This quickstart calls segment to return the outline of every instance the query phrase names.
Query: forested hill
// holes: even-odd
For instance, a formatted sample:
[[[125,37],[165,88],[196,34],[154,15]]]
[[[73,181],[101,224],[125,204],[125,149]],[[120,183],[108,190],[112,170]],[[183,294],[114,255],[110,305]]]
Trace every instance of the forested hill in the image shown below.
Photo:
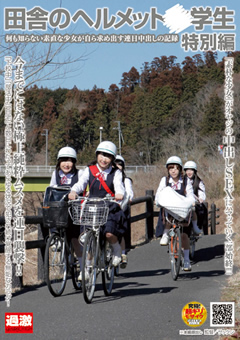
[[[93,159],[95,149],[99,141],[100,132],[99,128],[103,127],[102,134],[103,140],[111,140],[119,146],[119,129],[120,125],[123,138],[122,143],[122,153],[129,164],[153,164],[163,157],[176,153],[181,156],[187,151],[189,155],[196,148],[202,153],[212,154],[216,152],[218,144],[222,144],[225,124],[224,111],[224,67],[223,60],[217,61],[217,52],[208,52],[202,54],[197,54],[191,58],[187,56],[181,64],[176,63],[176,56],[163,56],[154,58],[150,63],[145,62],[139,72],[134,66],[129,72],[124,72],[118,86],[114,84],[110,85],[108,91],[95,87],[91,90],[83,91],[78,90],[77,85],[71,90],[62,88],[60,83],[58,89],[51,90],[34,86],[25,91],[25,119],[27,135],[26,152],[28,165],[36,162],[35,154],[44,153],[45,145],[44,129],[48,129],[49,160],[51,164],[55,164],[58,149],[66,145],[72,146],[78,151],[78,164],[84,164]],[[237,125],[239,118],[239,102],[238,95],[240,87],[240,52],[235,52],[227,55],[235,58],[234,67],[235,121]],[[1,136],[1,145],[3,146],[4,132],[4,114],[0,115]],[[0,104],[2,108],[4,100],[3,89],[0,93]],[[1,155],[3,165],[3,147]]]

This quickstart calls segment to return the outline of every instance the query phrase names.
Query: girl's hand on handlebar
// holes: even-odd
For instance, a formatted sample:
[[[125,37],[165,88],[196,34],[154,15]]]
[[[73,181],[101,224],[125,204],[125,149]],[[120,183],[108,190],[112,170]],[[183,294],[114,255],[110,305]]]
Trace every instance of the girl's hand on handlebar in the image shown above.
[[[117,201],[121,201],[123,199],[124,195],[120,194],[116,194],[115,197],[116,202]]]
[[[68,197],[70,200],[74,200],[77,199],[78,196],[75,191],[73,191],[69,193]]]

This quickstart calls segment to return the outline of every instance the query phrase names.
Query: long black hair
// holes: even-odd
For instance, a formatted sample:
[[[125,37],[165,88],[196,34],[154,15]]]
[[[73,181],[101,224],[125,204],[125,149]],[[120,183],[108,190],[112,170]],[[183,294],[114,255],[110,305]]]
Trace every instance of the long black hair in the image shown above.
[[[115,160],[114,164],[117,169],[119,169],[122,173],[122,174],[123,179],[122,177],[123,184],[126,177],[127,178],[131,180],[133,182],[132,178],[128,177],[125,172],[125,164],[122,160],[116,159],[118,160]],[[121,167],[122,165],[122,167],[121,171],[118,167],[117,165],[118,163]]]
[[[192,181],[193,179],[192,187],[193,185],[193,190],[195,195],[198,196],[198,190],[199,190],[203,191],[202,190],[199,186],[200,182],[202,181],[200,177],[197,174],[196,170],[194,170],[194,173],[191,179]],[[185,173],[184,177],[188,177]]]

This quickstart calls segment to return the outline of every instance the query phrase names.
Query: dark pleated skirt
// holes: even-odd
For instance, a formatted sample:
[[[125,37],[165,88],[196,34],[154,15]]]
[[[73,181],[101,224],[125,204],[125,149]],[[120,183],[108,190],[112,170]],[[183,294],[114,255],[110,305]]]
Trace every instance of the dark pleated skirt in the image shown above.
[[[159,214],[158,220],[156,228],[155,236],[157,237],[161,237],[163,234],[163,233],[165,226],[163,222],[163,210],[161,207]],[[184,226],[182,230],[183,233],[185,233],[190,237],[192,225],[191,222],[188,226]]]
[[[105,225],[102,229],[104,236],[107,232],[111,233],[119,238],[120,238],[126,233],[127,229],[127,221],[126,217],[124,213],[121,209],[118,204],[113,203],[109,203],[109,213],[107,221]]]

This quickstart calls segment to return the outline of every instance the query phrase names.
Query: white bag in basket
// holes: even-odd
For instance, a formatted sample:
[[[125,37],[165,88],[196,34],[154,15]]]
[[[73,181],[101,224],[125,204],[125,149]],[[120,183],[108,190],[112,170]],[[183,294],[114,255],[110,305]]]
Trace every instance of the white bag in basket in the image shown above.
[[[179,194],[173,189],[169,186],[167,186],[159,193],[158,198],[157,204],[158,204],[163,207],[174,217],[178,219],[185,219],[188,215],[191,210],[193,204],[193,200],[192,199]]]

